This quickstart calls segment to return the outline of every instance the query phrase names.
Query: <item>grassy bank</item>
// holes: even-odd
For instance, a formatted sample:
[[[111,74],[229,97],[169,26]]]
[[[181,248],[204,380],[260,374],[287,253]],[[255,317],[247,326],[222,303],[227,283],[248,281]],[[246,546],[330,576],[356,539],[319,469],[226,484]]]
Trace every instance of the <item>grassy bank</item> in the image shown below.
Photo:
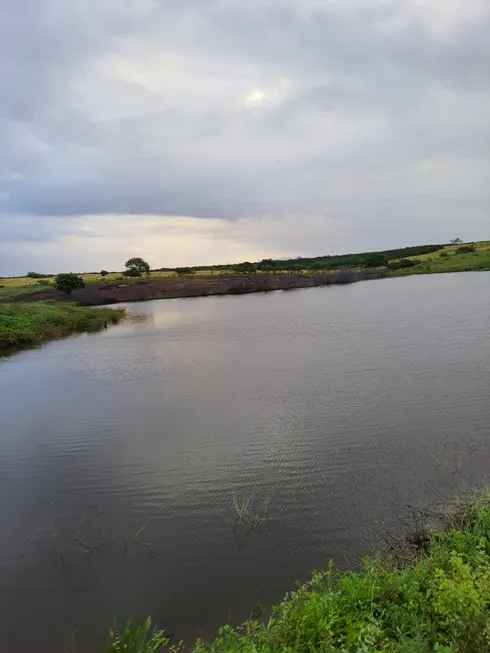
[[[197,642],[191,650],[195,653],[355,653],[483,653],[490,649],[490,489],[465,503],[453,506],[439,530],[420,529],[407,540],[397,556],[366,559],[362,572],[338,574],[331,565],[327,571],[314,574],[312,580],[289,595],[275,608],[269,622],[249,621],[237,630],[225,625],[213,643]],[[120,636],[113,633],[106,653],[151,653],[157,650],[182,650],[177,646],[165,648],[163,632],[151,632],[147,623],[137,631],[129,629]]]
[[[389,272],[389,276],[404,276],[416,274],[428,274],[473,271],[490,271],[490,241],[472,244],[476,251],[468,253],[461,253],[458,251],[463,245],[449,245],[434,253],[411,257],[409,258],[418,264],[413,267],[395,270]]]
[[[74,332],[79,332],[97,330],[109,324],[116,324],[124,315],[124,310],[102,309],[96,309],[77,306],[73,304],[56,304],[40,302],[34,303],[0,303],[0,350],[15,346],[33,344],[70,335]]]

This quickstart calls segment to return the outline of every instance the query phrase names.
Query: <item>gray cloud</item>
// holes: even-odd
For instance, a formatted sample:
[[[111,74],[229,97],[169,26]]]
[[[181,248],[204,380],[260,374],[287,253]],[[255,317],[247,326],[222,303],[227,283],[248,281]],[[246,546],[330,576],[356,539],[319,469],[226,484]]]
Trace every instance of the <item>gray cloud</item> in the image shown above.
[[[69,216],[119,214],[179,215],[230,220],[297,214],[347,221],[353,226],[369,221],[379,233],[398,215],[400,233],[411,233],[408,224],[418,215],[439,224],[443,216],[450,216],[449,232],[474,216],[475,229],[489,207],[490,97],[490,6],[481,0],[383,1],[286,0],[256,1],[226,0],[123,3],[119,0],[56,1],[6,0],[0,11],[0,221],[4,221],[4,241],[18,233],[5,216]],[[42,238],[47,222],[33,220],[36,231],[25,238]],[[426,238],[418,223],[411,240],[422,241]]]

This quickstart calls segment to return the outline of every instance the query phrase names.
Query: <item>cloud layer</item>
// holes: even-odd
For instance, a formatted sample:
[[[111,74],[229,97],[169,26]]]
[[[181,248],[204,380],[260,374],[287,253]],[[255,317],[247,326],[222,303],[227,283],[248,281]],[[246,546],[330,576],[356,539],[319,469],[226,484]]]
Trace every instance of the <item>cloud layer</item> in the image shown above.
[[[130,4],[117,0],[44,0],[6,0],[0,11],[0,273],[21,273],[32,254],[49,256],[55,269],[65,264],[65,256],[86,246],[86,269],[114,257],[114,238],[130,226],[139,236],[128,243],[121,234],[118,247],[127,252],[153,238],[156,265],[200,262],[232,259],[234,255],[314,253],[446,239],[455,234],[470,238],[484,237],[489,224],[490,192],[490,6],[486,0],[254,0],[139,0]],[[167,241],[179,224],[180,240]]]

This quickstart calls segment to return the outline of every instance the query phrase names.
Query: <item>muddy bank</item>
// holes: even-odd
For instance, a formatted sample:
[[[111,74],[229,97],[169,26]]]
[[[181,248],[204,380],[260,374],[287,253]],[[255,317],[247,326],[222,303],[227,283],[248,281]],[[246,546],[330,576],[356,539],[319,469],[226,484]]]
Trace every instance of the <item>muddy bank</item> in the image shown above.
[[[94,284],[73,292],[69,297],[62,296],[55,289],[44,290],[22,295],[21,301],[65,301],[76,302],[89,306],[159,299],[194,297],[213,295],[240,294],[322,286],[334,284],[347,284],[371,278],[378,278],[385,275],[381,270],[341,270],[336,272],[313,275],[289,274],[276,275],[265,274],[204,277],[168,278],[151,277],[146,279],[107,284]]]

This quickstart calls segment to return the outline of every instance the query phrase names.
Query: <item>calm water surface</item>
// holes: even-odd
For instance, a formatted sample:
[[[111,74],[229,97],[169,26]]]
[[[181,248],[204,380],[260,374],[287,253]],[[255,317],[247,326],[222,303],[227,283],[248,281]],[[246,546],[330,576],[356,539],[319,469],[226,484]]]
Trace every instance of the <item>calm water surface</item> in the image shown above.
[[[100,334],[76,337],[0,360],[0,642],[8,653],[97,652],[113,620],[140,619],[151,613],[156,621],[189,641],[201,633],[209,637],[223,621],[240,622],[259,600],[266,608],[332,556],[340,566],[355,565],[376,540],[375,519],[397,520],[405,503],[429,502],[461,485],[482,483],[489,468],[490,434],[490,272],[361,282],[357,285],[244,296],[160,301],[128,305],[130,311],[148,316],[145,321],[130,321]],[[240,500],[254,491],[255,509],[269,499],[268,519],[252,530],[234,522],[233,493]]]

